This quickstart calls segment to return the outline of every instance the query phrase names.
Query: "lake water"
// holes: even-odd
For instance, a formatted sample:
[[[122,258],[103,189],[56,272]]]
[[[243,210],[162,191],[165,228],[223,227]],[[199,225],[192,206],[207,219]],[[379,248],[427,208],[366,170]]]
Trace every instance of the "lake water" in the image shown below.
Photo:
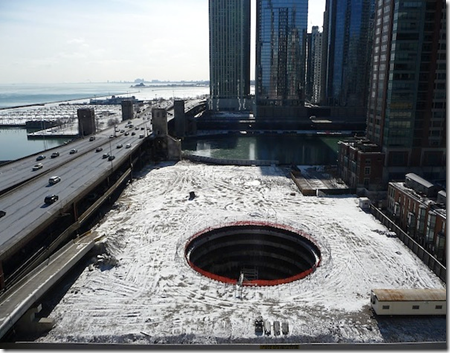
[[[8,127],[4,128],[0,128],[0,162],[18,159],[47,149],[59,146],[71,138],[57,138],[35,139],[28,139],[27,133],[35,131],[33,130],[28,130],[24,128],[12,127]]]
[[[0,108],[14,107],[22,105],[35,104],[76,100],[85,100],[89,101],[90,98],[108,97],[112,95],[131,96],[144,100],[150,100],[156,98],[163,98],[167,99],[175,97],[180,98],[194,97],[209,94],[209,86],[173,86],[161,83],[157,84],[146,84],[147,88],[133,88],[131,83],[63,83],[59,84],[0,84]]]
[[[232,135],[196,138],[187,138],[182,141],[182,149],[190,153],[217,158],[238,159],[276,160],[283,164],[336,164],[337,154],[337,142],[344,137],[338,136],[295,134],[261,134],[259,135]],[[79,84],[64,84],[44,85],[34,84],[0,85],[0,108],[21,105],[85,99],[87,103],[90,98],[115,95],[134,95],[137,99],[148,100],[155,98],[169,99],[174,97],[182,99],[207,95],[210,87],[204,86],[171,86],[151,85],[147,88],[131,88],[129,83],[81,83]],[[27,129],[9,127],[0,129],[0,161],[13,160],[64,144],[70,138],[47,138],[43,140],[27,139]],[[0,110],[4,113],[11,109]]]

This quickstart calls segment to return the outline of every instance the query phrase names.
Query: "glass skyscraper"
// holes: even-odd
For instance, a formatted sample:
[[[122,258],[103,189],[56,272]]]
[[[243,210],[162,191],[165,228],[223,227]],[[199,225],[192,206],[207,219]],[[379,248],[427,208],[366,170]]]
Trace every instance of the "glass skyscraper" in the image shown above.
[[[372,73],[369,96],[367,127],[367,138],[381,146],[386,155],[386,178],[401,178],[407,172],[414,172],[431,180],[445,177],[446,164],[446,0],[377,0]]]
[[[246,108],[245,103],[250,93],[250,37],[251,31],[250,0],[209,0],[209,32],[210,86],[210,110],[241,110]]]
[[[375,0],[327,0],[324,14],[324,47],[323,64],[324,70],[324,104],[348,107],[366,107],[367,103],[368,88],[372,42]]]
[[[256,53],[255,94],[257,106],[304,106],[304,100],[306,43],[308,6],[308,0],[257,0],[256,23]]]

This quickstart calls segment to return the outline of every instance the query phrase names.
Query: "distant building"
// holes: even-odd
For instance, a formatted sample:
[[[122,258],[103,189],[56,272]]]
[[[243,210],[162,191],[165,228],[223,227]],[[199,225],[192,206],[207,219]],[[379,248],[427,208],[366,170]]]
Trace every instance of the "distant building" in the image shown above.
[[[324,77],[323,82],[323,93],[321,97],[324,105],[347,107],[360,107],[364,109],[367,105],[371,53],[373,36],[373,23],[375,0],[327,0],[324,14],[323,45],[323,57],[322,64]]]
[[[94,108],[79,108],[78,110],[77,108],[78,126],[78,131],[80,136],[85,136],[93,134],[95,134],[96,130],[95,119],[95,112]]]
[[[404,182],[390,182],[388,186],[387,213],[396,223],[400,227],[412,238],[440,261],[445,267],[446,263],[446,192],[440,189],[435,185],[413,173],[407,173]]]
[[[250,110],[251,106],[249,98],[250,90],[250,46],[251,20],[250,11],[251,7],[250,0],[209,0],[209,50],[210,72],[210,95],[209,110]]]
[[[124,99],[121,101],[122,115],[122,121],[130,120],[134,118],[134,105],[133,100],[129,99]]]
[[[312,103],[321,103],[321,87],[322,65],[322,34],[319,30],[319,26],[312,26],[312,32],[307,34],[307,62],[306,75],[305,98]]]
[[[308,0],[256,0],[256,62],[255,85],[255,109],[257,118],[285,118],[306,117],[307,113],[304,105],[305,91],[306,49]]]

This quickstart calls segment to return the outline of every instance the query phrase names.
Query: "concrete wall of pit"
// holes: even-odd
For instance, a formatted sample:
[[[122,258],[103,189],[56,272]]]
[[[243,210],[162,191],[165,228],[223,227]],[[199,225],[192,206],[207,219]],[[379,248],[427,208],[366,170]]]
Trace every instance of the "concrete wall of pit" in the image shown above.
[[[202,237],[211,232],[229,228],[230,227],[247,227],[251,226],[258,227],[266,227],[268,228],[292,233],[312,244],[315,248],[315,252],[316,259],[314,263],[311,267],[295,275],[278,279],[272,279],[268,280],[264,279],[247,280],[243,282],[243,286],[271,286],[283,284],[302,279],[311,274],[320,266],[321,260],[321,255],[319,246],[313,238],[307,234],[297,229],[285,225],[268,222],[254,221],[240,221],[231,223],[223,224],[217,227],[211,227],[201,230],[190,237],[186,242],[184,251],[186,260],[190,267],[206,277],[228,284],[235,284],[238,282],[238,278],[231,278],[213,273],[198,266],[191,260],[189,254],[196,239]]]

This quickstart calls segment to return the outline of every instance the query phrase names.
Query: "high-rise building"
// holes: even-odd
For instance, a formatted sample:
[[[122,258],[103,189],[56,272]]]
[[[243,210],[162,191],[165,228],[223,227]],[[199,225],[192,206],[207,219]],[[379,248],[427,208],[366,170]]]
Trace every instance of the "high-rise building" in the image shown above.
[[[256,0],[256,60],[255,87],[256,113],[257,117],[293,117],[304,112],[306,53],[306,47],[308,0]],[[296,109],[297,106],[304,109]]]
[[[363,187],[374,190],[384,189],[389,181],[404,180],[406,173],[414,173],[434,183],[442,183],[446,175],[446,0],[377,0],[374,33],[371,76],[369,89],[366,140],[342,141],[339,153],[339,162],[340,176],[353,187]],[[381,173],[372,166],[370,157],[382,162],[382,172],[377,183],[372,183],[373,177]],[[363,170],[359,179],[355,170]],[[350,150],[358,150],[353,155]]]
[[[251,108],[248,100],[250,92],[250,43],[251,27],[250,0],[209,0],[209,26],[210,92],[210,102],[209,106],[210,110],[246,110]]]
[[[412,172],[431,180],[445,178],[446,153],[446,0],[377,0],[372,73],[370,87],[367,126],[367,138],[381,146],[386,155],[384,179],[388,180],[403,178],[406,172]]]
[[[367,103],[372,35],[375,0],[327,0],[324,14],[323,45],[323,72],[324,76],[323,83],[323,104],[333,106],[366,108]]]
[[[319,30],[319,26],[312,26],[312,32],[307,34],[307,57],[306,80],[306,89],[305,98],[312,103],[320,103],[321,99],[321,87],[322,65],[322,34]]]

